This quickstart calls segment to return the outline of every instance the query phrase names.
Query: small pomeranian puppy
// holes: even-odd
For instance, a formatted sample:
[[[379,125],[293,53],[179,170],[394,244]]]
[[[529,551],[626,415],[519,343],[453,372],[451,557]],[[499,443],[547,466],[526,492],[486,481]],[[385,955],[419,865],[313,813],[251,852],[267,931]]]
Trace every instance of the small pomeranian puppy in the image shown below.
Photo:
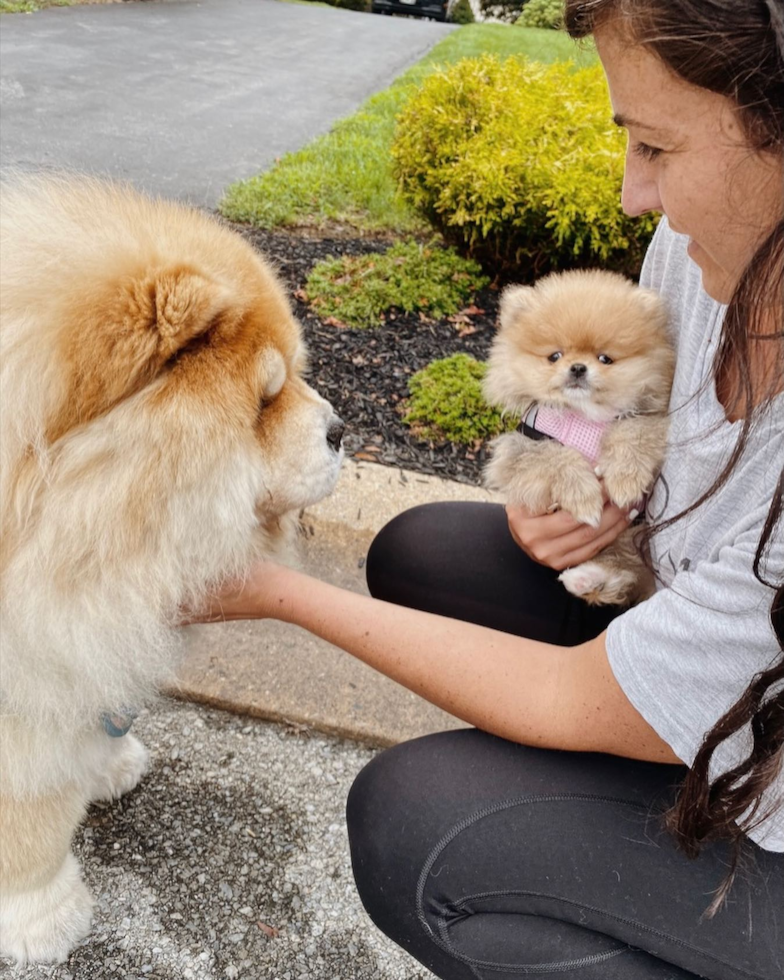
[[[674,362],[664,305],[656,292],[639,288],[620,275],[603,271],[575,271],[551,274],[533,286],[507,287],[501,298],[499,331],[492,347],[484,392],[490,403],[523,416],[519,431],[495,438],[485,476],[488,486],[506,493],[508,500],[538,514],[564,509],[581,522],[598,528],[603,510],[602,482],[610,500],[625,510],[640,510],[664,457],[668,425],[667,414]],[[626,604],[642,600],[653,591],[653,579],[634,543],[634,531],[630,528],[592,560],[563,572],[559,578],[570,592],[592,604]]]
[[[0,613],[2,621],[0,720],[0,954],[24,962],[62,960],[89,929],[92,901],[69,845],[89,801],[116,797],[134,787],[145,770],[147,754],[133,734],[124,734],[131,717],[174,675],[181,607],[198,608],[224,580],[241,578],[255,558],[285,556],[296,526],[295,512],[328,494],[339,477],[343,425],[327,402],[303,381],[306,351],[283,288],[270,268],[245,240],[209,216],[178,204],[151,200],[123,187],[84,178],[42,176],[14,178],[3,188],[0,211],[0,532]]]

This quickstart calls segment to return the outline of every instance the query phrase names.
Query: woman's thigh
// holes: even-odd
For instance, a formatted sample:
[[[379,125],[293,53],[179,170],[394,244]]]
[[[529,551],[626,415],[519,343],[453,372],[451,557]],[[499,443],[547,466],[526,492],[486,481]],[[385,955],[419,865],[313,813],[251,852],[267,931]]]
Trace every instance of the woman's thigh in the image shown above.
[[[488,626],[505,632],[562,645],[575,645],[599,635],[618,612],[618,608],[592,608],[569,594],[558,580],[557,573],[532,561],[512,540],[503,506],[483,503],[447,502],[418,506],[402,513],[383,528],[372,544],[367,557],[367,582],[372,595],[390,602]]]
[[[725,845],[707,847],[695,862],[682,855],[662,827],[660,815],[670,804],[684,769],[598,755],[586,755],[531,749],[471,729],[420,738],[382,753],[359,774],[348,800],[348,823],[354,872],[364,905],[378,926],[439,977],[459,980],[557,975],[572,980],[682,980],[696,976],[719,980],[779,980],[784,962],[784,858],[750,845],[727,903],[712,920],[703,915],[727,870],[729,855]]]

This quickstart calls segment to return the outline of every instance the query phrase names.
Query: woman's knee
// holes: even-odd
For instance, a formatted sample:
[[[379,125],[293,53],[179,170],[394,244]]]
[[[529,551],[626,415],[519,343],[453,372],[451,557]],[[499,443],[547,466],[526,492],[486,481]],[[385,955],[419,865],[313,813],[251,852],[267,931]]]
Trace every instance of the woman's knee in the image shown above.
[[[416,914],[416,886],[419,863],[409,852],[405,830],[407,793],[401,786],[405,761],[399,747],[378,754],[357,776],[348,796],[346,814],[353,872],[358,892],[366,910],[378,927],[397,942],[404,942],[406,929],[417,929]]]
[[[424,504],[402,512],[386,524],[378,533],[372,542],[366,560],[366,577],[369,591],[374,597],[397,602],[401,584],[410,578],[410,571],[421,562],[424,545],[423,534],[429,524],[429,516],[438,505]]]

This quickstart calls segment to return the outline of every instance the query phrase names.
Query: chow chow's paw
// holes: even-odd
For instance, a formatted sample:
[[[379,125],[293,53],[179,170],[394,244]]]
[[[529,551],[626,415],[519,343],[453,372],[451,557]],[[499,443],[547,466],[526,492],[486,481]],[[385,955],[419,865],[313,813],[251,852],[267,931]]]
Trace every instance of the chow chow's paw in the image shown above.
[[[99,765],[91,775],[84,788],[86,798],[91,802],[107,802],[118,798],[135,788],[147,770],[149,762],[149,755],[143,744],[133,735],[128,734],[120,738],[111,738],[107,735],[102,737],[105,741],[105,754]]]
[[[79,865],[75,857],[69,853],[55,879],[46,886],[35,890],[5,894],[0,897],[0,955],[14,959],[22,966],[29,963],[65,961],[74,946],[89,933],[92,915],[93,900],[81,877]]]
[[[565,588],[572,594],[592,605],[616,605],[625,603],[636,584],[636,577],[633,573],[620,569],[615,569],[597,562],[589,561],[564,571],[559,577]]]

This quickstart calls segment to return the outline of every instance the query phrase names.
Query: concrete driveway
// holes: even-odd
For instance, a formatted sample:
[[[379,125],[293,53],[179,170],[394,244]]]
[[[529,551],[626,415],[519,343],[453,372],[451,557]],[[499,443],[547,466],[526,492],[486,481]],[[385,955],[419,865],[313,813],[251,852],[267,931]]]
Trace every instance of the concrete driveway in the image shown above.
[[[0,111],[2,115],[0,161],[4,167],[66,167],[128,179],[141,188],[213,208],[229,183],[268,168],[280,154],[297,149],[352,111],[370,94],[387,86],[401,71],[418,60],[452,27],[423,20],[394,18],[267,0],[150,0],[139,2],[48,9],[32,15],[3,15],[0,36]]]

